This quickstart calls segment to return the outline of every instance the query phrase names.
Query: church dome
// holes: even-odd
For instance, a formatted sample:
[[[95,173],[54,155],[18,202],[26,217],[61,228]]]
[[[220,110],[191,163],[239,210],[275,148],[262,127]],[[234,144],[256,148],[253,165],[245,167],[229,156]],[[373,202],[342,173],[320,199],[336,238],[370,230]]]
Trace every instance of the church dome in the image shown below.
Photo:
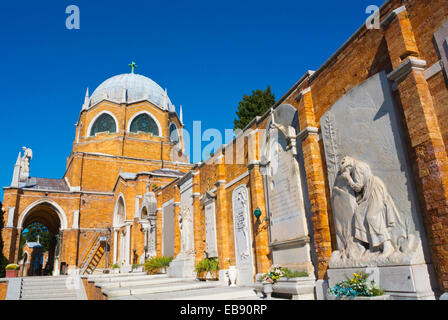
[[[131,73],[114,76],[104,81],[93,93],[90,98],[86,97],[83,109],[87,109],[94,106],[100,102],[106,100],[118,103],[131,103],[146,100],[164,110],[173,110],[174,108],[165,90],[164,90],[155,82],[149,78],[144,76],[132,73]]]

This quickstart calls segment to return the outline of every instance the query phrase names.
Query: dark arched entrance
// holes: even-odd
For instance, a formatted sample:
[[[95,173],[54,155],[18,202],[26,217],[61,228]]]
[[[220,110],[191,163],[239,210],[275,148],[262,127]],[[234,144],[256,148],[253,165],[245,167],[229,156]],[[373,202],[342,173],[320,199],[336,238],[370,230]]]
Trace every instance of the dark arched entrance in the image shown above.
[[[59,206],[51,202],[41,201],[30,206],[26,209],[20,218],[18,227],[22,230],[20,239],[22,239],[23,232],[30,226],[38,224],[45,226],[48,231],[48,258],[46,264],[42,266],[43,270],[42,275],[51,275],[53,271],[59,269],[57,265],[60,243],[59,244],[60,234],[60,230],[64,228],[66,224],[65,218],[64,214],[59,207]]]

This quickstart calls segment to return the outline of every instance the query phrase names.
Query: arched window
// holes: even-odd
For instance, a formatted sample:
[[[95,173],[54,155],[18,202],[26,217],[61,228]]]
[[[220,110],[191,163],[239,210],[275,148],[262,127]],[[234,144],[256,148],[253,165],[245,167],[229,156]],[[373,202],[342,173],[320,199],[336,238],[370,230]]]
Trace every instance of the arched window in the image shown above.
[[[146,207],[143,207],[141,215],[141,219],[146,219],[148,218],[148,214],[147,209]]]
[[[177,144],[179,141],[179,137],[177,127],[173,124],[171,124],[169,128],[169,132],[170,140],[175,143]]]
[[[120,226],[124,223],[126,219],[125,214],[125,206],[123,198],[120,196],[118,200],[117,207],[117,218],[116,222],[118,226]]]
[[[95,136],[96,133],[102,132],[106,132],[115,133],[117,129],[116,128],[116,123],[113,117],[107,113],[103,113],[97,118],[91,128],[90,132],[90,136]]]
[[[156,123],[152,117],[145,113],[142,113],[133,119],[130,128],[130,132],[132,132],[136,133],[139,131],[149,133],[151,133],[156,136],[159,136],[159,131],[158,127]]]

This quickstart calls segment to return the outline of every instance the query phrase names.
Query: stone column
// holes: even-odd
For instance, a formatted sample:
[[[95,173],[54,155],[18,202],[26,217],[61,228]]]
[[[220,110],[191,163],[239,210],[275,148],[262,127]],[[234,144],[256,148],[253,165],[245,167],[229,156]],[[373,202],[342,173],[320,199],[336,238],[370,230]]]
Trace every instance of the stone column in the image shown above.
[[[131,225],[127,223],[126,228],[126,264],[129,265],[131,264]]]
[[[325,187],[326,183],[323,165],[323,147],[319,142],[318,130],[314,110],[311,88],[307,88],[299,93],[297,97],[298,103],[299,124],[301,130],[297,136],[297,140],[301,141],[308,189],[309,198],[313,215],[312,221],[314,234],[313,239],[314,243],[314,247],[317,252],[318,264],[317,268],[318,279],[324,279],[332,251],[331,248],[331,239],[328,210],[326,189]]]
[[[116,264],[117,262],[117,258],[118,234],[119,230],[118,230],[114,228],[113,231],[113,264]]]
[[[163,213],[162,208],[163,201],[162,192],[161,192],[156,195],[157,201],[157,205],[156,216],[157,214],[156,221],[156,231],[155,235],[156,239],[156,252],[158,256],[162,256],[162,236],[163,238],[162,231],[162,217]]]
[[[405,7],[401,7],[390,14],[382,23],[392,65],[394,69],[388,76],[390,80],[396,82],[410,140],[410,153],[413,160],[417,187],[423,214],[423,218],[433,262],[437,275],[439,286],[443,291],[448,290],[448,233],[448,182],[448,160],[445,145],[443,140],[429,87],[424,75],[425,61],[421,59],[410,21]]]
[[[139,210],[140,208],[140,199],[143,197],[138,195],[136,197],[135,195],[135,200],[134,215],[134,219],[140,217],[141,219]]]
[[[174,226],[175,224],[174,231],[174,257],[176,257],[182,250],[182,242],[180,228],[178,220],[181,211],[180,196],[180,191],[178,186],[177,185],[175,189],[174,200]]]

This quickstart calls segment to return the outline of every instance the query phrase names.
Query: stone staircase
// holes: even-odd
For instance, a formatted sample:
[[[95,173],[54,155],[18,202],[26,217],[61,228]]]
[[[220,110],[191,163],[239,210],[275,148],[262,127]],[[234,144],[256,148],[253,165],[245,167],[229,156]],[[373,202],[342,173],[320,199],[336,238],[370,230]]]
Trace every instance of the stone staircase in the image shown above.
[[[84,288],[73,283],[73,278],[69,278],[68,276],[58,276],[54,277],[50,276],[44,277],[26,277],[22,278],[20,297],[20,300],[81,300],[85,299],[85,295],[83,293]]]
[[[164,275],[147,275],[143,273],[129,273],[125,274],[95,275],[86,276],[88,281],[94,282],[95,286],[100,287],[103,294],[107,296],[108,300],[217,300],[260,299],[252,288],[246,287],[232,288],[219,281],[209,281],[205,282],[199,281],[193,278],[175,278]]]

